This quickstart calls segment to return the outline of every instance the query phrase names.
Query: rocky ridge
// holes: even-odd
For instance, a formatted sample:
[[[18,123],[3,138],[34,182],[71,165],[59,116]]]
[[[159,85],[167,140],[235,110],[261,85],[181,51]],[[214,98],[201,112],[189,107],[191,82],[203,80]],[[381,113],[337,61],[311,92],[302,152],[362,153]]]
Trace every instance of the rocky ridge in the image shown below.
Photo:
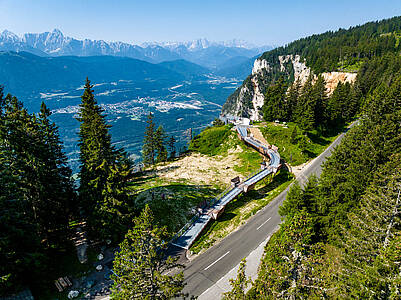
[[[222,112],[223,115],[229,115],[247,117],[254,121],[258,121],[262,119],[262,114],[261,109],[265,100],[264,93],[269,84],[276,78],[282,75],[286,76],[293,82],[298,81],[302,85],[305,83],[312,72],[311,68],[306,65],[306,60],[297,55],[279,55],[277,61],[272,64],[266,60],[258,58],[254,62],[252,73],[236,91],[227,100],[223,107]],[[353,83],[356,79],[357,73],[337,72],[326,72],[321,74],[326,82],[326,88],[329,95],[333,92],[339,82],[346,82]],[[317,78],[316,73],[313,77]]]
[[[245,42],[236,40],[223,42],[214,42],[204,39],[200,39],[188,42],[145,43],[140,46],[122,42],[109,42],[102,40],[92,40],[88,39],[80,40],[66,36],[59,29],[54,29],[53,31],[40,33],[26,33],[20,37],[17,35],[7,30],[0,33],[0,51],[13,51],[17,52],[24,51],[28,52],[41,56],[101,56],[105,55],[112,56],[128,57],[143,60],[154,63],[184,59],[203,66],[213,69],[218,67],[231,59],[240,57],[245,58],[251,58],[273,47],[265,46],[258,47]]]

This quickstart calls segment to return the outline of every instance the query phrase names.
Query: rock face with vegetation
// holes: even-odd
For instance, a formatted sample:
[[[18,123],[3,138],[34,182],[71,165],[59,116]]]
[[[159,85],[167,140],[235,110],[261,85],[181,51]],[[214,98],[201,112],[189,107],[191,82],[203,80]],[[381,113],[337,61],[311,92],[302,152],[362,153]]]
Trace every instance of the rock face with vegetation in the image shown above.
[[[237,116],[248,117],[252,120],[261,120],[263,115],[261,109],[266,98],[266,89],[273,84],[282,76],[289,84],[297,81],[302,85],[306,83],[307,79],[312,73],[316,76],[322,75],[326,82],[326,88],[330,95],[339,82],[344,83],[353,83],[364,62],[375,56],[380,56],[386,53],[396,53],[400,48],[397,31],[401,31],[400,18],[393,18],[379,22],[371,22],[361,26],[352,27],[348,30],[341,29],[335,32],[327,32],[319,35],[315,35],[295,41],[285,46],[266,52],[262,56],[255,60],[251,75],[247,77],[243,83],[227,100],[222,109],[222,113]]]
[[[256,59],[251,74],[244,83],[239,89],[239,93],[236,92],[228,98],[227,102],[223,107],[223,114],[229,114],[237,116],[248,117],[252,120],[258,121],[262,119],[262,108],[266,98],[266,89],[269,85],[274,83],[275,79],[269,79],[271,73],[275,69],[264,59]],[[278,74],[285,77],[290,82],[299,82],[300,85],[303,86],[312,72],[310,67],[307,67],[306,60],[302,61],[300,55],[294,55],[283,55],[278,57],[277,66],[279,69]],[[344,83],[354,83],[356,79],[357,73],[343,72],[325,72],[321,74],[325,80],[325,86],[329,95],[333,93],[339,82]],[[318,77],[313,74],[314,80]]]

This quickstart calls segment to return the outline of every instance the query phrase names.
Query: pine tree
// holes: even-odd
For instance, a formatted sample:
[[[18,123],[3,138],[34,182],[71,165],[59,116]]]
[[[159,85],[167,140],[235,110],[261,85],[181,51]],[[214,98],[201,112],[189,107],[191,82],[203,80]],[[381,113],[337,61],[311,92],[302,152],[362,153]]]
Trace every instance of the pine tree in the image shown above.
[[[309,131],[315,128],[315,108],[313,104],[314,95],[313,86],[313,73],[308,78],[301,91],[301,93],[298,99],[297,106],[295,112],[295,120],[302,130]]]
[[[294,126],[293,130],[292,130],[290,138],[290,142],[291,144],[295,144],[297,143],[298,133],[297,126]]]
[[[279,209],[279,214],[282,216],[292,216],[296,213],[304,209],[306,210],[311,217],[315,217],[318,213],[317,204],[319,200],[318,185],[318,179],[314,174],[309,177],[307,182],[302,189],[297,181],[290,189],[287,196],[282,205]]]
[[[146,165],[152,165],[152,167],[155,163],[157,147],[156,141],[155,130],[155,125],[153,121],[153,116],[151,112],[150,112],[148,116],[147,124],[148,124],[145,131],[145,135],[142,149],[143,163]]]
[[[347,121],[350,121],[358,112],[360,108],[363,97],[360,87],[359,81],[356,81],[351,87],[350,93],[348,97],[347,111],[345,113],[345,117]]]
[[[299,81],[297,80],[291,85],[285,98],[285,105],[287,113],[287,117],[288,121],[295,121],[296,119],[296,108],[298,104],[298,98],[300,94],[301,89],[301,85]]]
[[[314,127],[322,127],[322,128],[326,126],[326,113],[327,95],[327,91],[325,86],[326,84],[324,79],[320,74],[313,86],[312,91],[313,98],[311,99],[310,104],[313,108],[314,112]]]
[[[174,137],[175,136],[171,136],[168,142],[168,149],[170,153],[170,159],[171,159],[175,158],[176,154],[176,149],[175,145],[176,141]]]
[[[265,121],[272,121],[276,119],[282,120],[286,120],[287,118],[285,99],[287,87],[283,77],[280,77],[275,83],[268,87],[265,96],[265,101],[262,109],[263,111]]]
[[[44,255],[47,250],[63,247],[68,236],[67,230],[71,207],[74,199],[73,187],[70,178],[71,171],[67,165],[67,161],[62,151],[62,147],[55,124],[49,121],[50,112],[43,103],[39,116],[28,113],[18,99],[9,95],[3,98],[1,89],[0,126],[0,209],[1,213],[0,220],[1,227],[0,242],[0,279],[2,288],[8,289],[22,278],[33,278],[39,268],[45,268]]]
[[[148,205],[146,205],[139,217],[135,218],[133,228],[129,230],[125,237],[124,241],[120,244],[120,249],[116,254],[113,266],[114,275],[111,277],[114,281],[112,292],[112,299],[170,299],[183,296],[182,291],[184,285],[183,281],[184,277],[182,272],[174,275],[164,274],[169,270],[178,267],[176,262],[177,258],[168,257],[166,260],[163,253],[167,246],[166,239],[167,232],[165,227],[160,228],[154,224],[154,219],[151,211]]]
[[[215,118],[215,119],[212,124],[214,127],[218,127],[223,126],[225,125],[223,121],[218,118]]]
[[[165,142],[167,138],[167,136],[161,124],[157,129],[155,133],[155,139],[157,158],[157,162],[165,162],[167,159],[167,151],[165,146]]]
[[[119,234],[123,231],[130,215],[130,209],[128,203],[128,178],[130,174],[131,166],[126,156],[125,152],[121,149],[116,149],[111,143],[111,137],[109,133],[110,126],[106,122],[106,117],[102,109],[97,103],[94,97],[92,87],[88,78],[86,82],[78,119],[80,123],[79,140],[81,169],[79,175],[80,179],[79,196],[81,205],[93,234],[100,233],[100,237],[105,238],[118,238]]]
[[[279,298],[288,299],[300,299],[310,297],[321,297],[323,288],[319,288],[320,280],[316,273],[321,271],[319,267],[322,263],[322,246],[319,244],[313,244],[313,223],[311,217],[305,210],[297,211],[293,216],[287,217],[277,233],[273,235],[269,241],[263,258],[260,266],[259,275],[254,284],[257,296],[261,299],[275,299]]]
[[[344,250],[340,283],[343,293],[354,298],[374,298],[391,299],[390,295],[397,289],[401,288],[400,281],[401,267],[399,263],[401,256],[400,244],[396,245],[400,240],[401,232],[398,224],[401,219],[401,171],[398,167],[401,162],[401,155],[397,154],[381,169],[363,197],[358,209],[348,214],[349,226],[343,226],[340,244]]]
[[[328,110],[329,120],[331,127],[337,128],[345,123],[349,119],[351,114],[348,110],[349,100],[351,88],[350,84],[347,82],[344,84],[339,82],[336,88],[333,93],[329,99],[328,104]]]
[[[309,141],[307,137],[305,135],[301,135],[299,139],[298,140],[298,146],[302,153],[305,154],[305,153],[308,149],[308,145]]]
[[[291,216],[293,215],[304,207],[304,205],[303,192],[301,187],[297,181],[291,186],[286,198],[283,202],[282,206],[279,207],[279,214],[284,217],[285,216]]]
[[[69,209],[74,199],[73,185],[70,179],[71,173],[59,139],[57,127],[48,120],[50,113],[46,106],[42,104],[42,110],[38,117],[28,114],[16,97],[8,95],[4,101],[5,105],[4,110],[5,129],[3,140],[14,163],[11,166],[11,171],[18,176],[20,190],[25,201],[29,202],[30,212],[26,214],[32,216],[34,222],[37,226],[37,233],[46,245],[46,247],[55,246],[56,240],[66,238],[66,230],[68,225]]]
[[[38,234],[38,226],[34,221],[31,206],[27,200],[22,166],[26,166],[26,162],[19,151],[22,150],[15,142],[20,141],[23,136],[21,131],[15,131],[20,127],[15,124],[19,120],[13,118],[16,114],[13,109],[14,105],[17,105],[19,111],[22,107],[10,94],[3,98],[3,87],[0,87],[0,202],[0,295],[4,295],[18,288],[24,277],[30,278],[30,272],[36,263],[42,262],[40,253],[44,250],[40,242],[41,238]]]
[[[66,231],[68,226],[69,218],[75,206],[75,195],[73,185],[71,178],[72,172],[68,165],[67,157],[63,152],[62,144],[59,135],[57,126],[48,119],[51,113],[44,103],[42,102],[38,120],[39,125],[41,140],[44,145],[39,155],[43,162],[42,166],[39,170],[39,178],[43,185],[40,195],[42,203],[44,203],[43,214],[42,218],[44,223],[45,231],[47,232],[48,238],[54,241],[62,237],[66,237]]]

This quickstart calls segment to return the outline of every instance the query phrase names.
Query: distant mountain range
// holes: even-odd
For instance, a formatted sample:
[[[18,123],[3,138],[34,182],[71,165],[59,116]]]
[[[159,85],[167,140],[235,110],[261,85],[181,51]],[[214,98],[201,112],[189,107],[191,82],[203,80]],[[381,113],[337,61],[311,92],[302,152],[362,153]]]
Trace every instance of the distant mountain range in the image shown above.
[[[5,86],[6,91],[24,98],[29,95],[45,91],[63,90],[77,87],[82,85],[87,76],[95,83],[109,82],[121,80],[136,82],[139,86],[146,82],[151,82],[158,81],[159,84],[173,85],[196,76],[206,75],[210,70],[189,62],[179,60],[158,64],[154,64],[141,60],[126,57],[98,56],[78,57],[78,56],[44,57],[22,51],[20,52],[0,52],[0,83]]]
[[[0,51],[13,51],[17,52],[24,51],[41,56],[99,56],[101,55],[127,57],[142,60],[153,63],[183,59],[211,69],[219,69],[235,58],[237,60],[243,62],[274,47],[269,46],[257,47],[242,41],[236,40],[225,42],[212,42],[204,39],[188,42],[145,43],[140,46],[121,42],[108,42],[101,40],[89,40],[91,39],[79,40],[66,36],[59,30],[55,28],[52,32],[36,33],[27,33],[20,37],[5,29],[0,35]]]

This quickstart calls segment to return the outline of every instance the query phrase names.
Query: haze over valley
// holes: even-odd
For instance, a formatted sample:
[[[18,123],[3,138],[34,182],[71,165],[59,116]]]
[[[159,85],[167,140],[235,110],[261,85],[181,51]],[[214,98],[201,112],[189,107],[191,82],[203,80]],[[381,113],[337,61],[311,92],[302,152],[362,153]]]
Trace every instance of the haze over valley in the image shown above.
[[[0,36],[0,79],[7,91],[21,99],[30,112],[39,111],[41,100],[53,111],[52,119],[60,126],[60,132],[72,169],[77,172],[77,132],[79,123],[75,119],[83,89],[83,84],[86,77],[93,81],[96,99],[105,111],[112,126],[113,142],[127,150],[133,160],[139,160],[146,117],[149,112],[155,113],[155,117],[170,135],[174,135],[178,142],[177,148],[185,147],[189,139],[187,130],[191,128],[195,134],[207,126],[218,116],[226,99],[241,83],[252,66],[256,55],[271,47],[256,47],[241,41],[213,42],[203,39],[190,42],[148,43],[142,47],[125,43],[84,40],[80,41],[63,35],[58,29],[40,34],[26,34],[20,37],[4,29]]]

